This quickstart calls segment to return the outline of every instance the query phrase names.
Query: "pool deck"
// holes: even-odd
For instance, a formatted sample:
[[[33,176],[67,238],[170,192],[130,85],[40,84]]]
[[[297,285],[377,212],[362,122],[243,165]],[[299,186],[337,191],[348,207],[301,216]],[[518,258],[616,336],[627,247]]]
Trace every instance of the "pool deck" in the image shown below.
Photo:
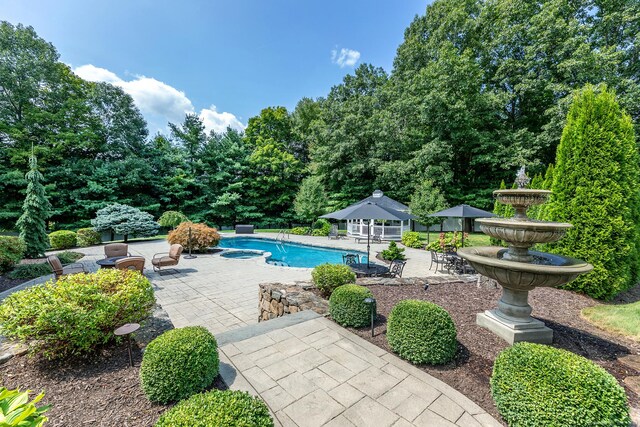
[[[264,399],[274,416],[275,425],[308,427],[321,426],[471,426],[498,426],[502,425],[465,396],[421,370],[355,335],[331,321],[308,311],[264,322],[258,323],[258,284],[266,282],[284,283],[311,280],[311,269],[274,266],[265,263],[264,258],[246,259],[223,258],[216,254],[197,255],[195,259],[181,259],[177,270],[161,274],[151,271],[150,260],[155,253],[169,251],[165,240],[130,243],[129,249],[132,254],[147,258],[147,276],[153,283],[157,300],[167,312],[175,327],[201,325],[210,330],[219,342],[222,377],[231,389],[245,390]],[[436,274],[428,269],[430,261],[429,252],[406,248],[407,263],[402,277],[424,277]],[[346,251],[366,250],[366,243],[356,244],[353,239],[330,240],[325,237],[293,236],[289,239],[294,242],[342,249]],[[87,255],[82,261],[89,269],[96,270],[95,260],[103,257],[103,246],[79,249]],[[372,253],[386,248],[385,244],[371,244]],[[253,237],[274,238],[273,234],[258,234]],[[43,277],[30,283],[43,282]]]

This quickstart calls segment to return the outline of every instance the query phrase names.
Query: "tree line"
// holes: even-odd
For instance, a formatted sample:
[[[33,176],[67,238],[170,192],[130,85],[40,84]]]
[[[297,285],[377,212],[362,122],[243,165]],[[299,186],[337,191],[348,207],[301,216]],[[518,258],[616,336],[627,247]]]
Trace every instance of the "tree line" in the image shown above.
[[[244,222],[283,225],[312,219],[328,209],[338,209],[367,196],[377,188],[423,212],[463,202],[487,209],[492,203],[491,193],[502,181],[511,182],[516,169],[524,164],[534,173],[542,173],[553,163],[573,93],[587,84],[606,82],[638,128],[640,112],[640,5],[634,0],[573,1],[565,0],[437,0],[408,26],[390,72],[364,63],[320,99],[302,98],[292,112],[278,106],[266,108],[250,120],[245,131],[206,132],[201,118],[189,113],[181,123],[170,123],[166,134],[149,135],[145,121],[130,96],[114,85],[83,81],[61,62],[54,46],[38,36],[33,28],[0,22],[0,227],[14,230],[27,187],[24,175],[32,152],[36,155],[52,208],[49,229],[87,227],[97,210],[114,203],[133,205],[157,217],[169,209],[185,213],[190,219],[218,226]]]

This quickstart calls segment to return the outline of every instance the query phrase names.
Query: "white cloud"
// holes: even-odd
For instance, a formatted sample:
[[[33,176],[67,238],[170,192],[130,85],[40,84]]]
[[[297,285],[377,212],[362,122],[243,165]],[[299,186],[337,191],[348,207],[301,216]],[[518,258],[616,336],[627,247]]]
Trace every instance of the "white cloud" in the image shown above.
[[[331,59],[333,63],[339,65],[341,69],[346,66],[350,67],[354,67],[361,55],[359,51],[354,50],[345,48],[341,48],[339,52],[336,48],[332,50],[332,55]]]
[[[147,120],[152,134],[159,130],[165,130],[166,122],[181,123],[186,113],[193,113],[197,110],[185,93],[169,85],[154,78],[139,75],[128,81],[122,79],[112,72],[106,69],[87,64],[74,69],[75,73],[83,79],[96,82],[107,82],[119,87],[132,97],[136,105]],[[234,114],[227,112],[218,112],[213,104],[210,108],[201,110],[199,115],[203,121],[207,131],[213,130],[218,133],[226,130],[227,126],[241,131],[246,127]]]

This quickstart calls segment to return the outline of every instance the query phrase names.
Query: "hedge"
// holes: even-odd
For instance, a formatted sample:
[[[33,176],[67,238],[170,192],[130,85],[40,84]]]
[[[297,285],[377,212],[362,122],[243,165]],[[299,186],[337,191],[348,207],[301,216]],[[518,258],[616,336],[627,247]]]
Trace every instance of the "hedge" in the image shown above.
[[[339,324],[343,326],[360,327],[370,325],[371,319],[371,305],[364,302],[364,298],[373,297],[373,295],[369,289],[365,287],[353,284],[349,284],[338,287],[334,290],[329,300],[329,311],[332,318]]]
[[[567,427],[590,426],[622,426],[626,427],[630,425],[629,409],[625,393],[614,377],[599,366],[585,358],[568,351],[538,344],[521,342],[501,352],[495,361],[491,381],[491,392],[500,413],[509,425],[526,427],[543,426],[560,426]]]
[[[140,370],[141,385],[144,392],[152,402],[165,403],[180,400],[202,391],[212,384],[219,371],[219,360],[217,343],[213,335],[205,327],[197,326],[171,330],[164,333],[149,343],[144,354]]]
[[[77,240],[76,233],[72,231],[66,230],[59,230],[49,234],[49,239],[51,248],[58,250],[59,249],[66,249],[71,248],[77,246]]]

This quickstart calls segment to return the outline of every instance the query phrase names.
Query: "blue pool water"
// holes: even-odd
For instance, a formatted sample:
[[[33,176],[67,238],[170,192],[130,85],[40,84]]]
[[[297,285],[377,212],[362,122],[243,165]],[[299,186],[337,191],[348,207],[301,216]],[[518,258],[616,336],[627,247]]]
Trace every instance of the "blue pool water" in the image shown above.
[[[273,264],[294,267],[300,267],[311,268],[324,263],[340,264],[343,262],[342,255],[348,253],[356,253],[360,255],[361,262],[366,262],[366,252],[347,251],[339,249],[315,247],[291,242],[277,242],[274,240],[243,237],[236,237],[234,238],[223,238],[218,246],[221,248],[258,250],[271,253],[273,255],[266,261]]]

